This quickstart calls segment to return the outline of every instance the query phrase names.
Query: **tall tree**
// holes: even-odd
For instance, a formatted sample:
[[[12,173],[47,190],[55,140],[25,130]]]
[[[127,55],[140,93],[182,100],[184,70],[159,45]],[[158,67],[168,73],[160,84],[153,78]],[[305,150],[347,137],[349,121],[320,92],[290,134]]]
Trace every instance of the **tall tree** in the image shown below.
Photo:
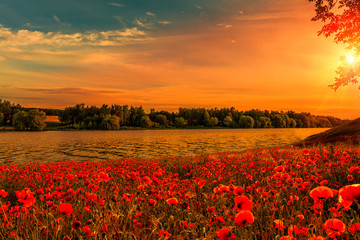
[[[311,19],[314,21],[320,21],[324,22],[324,25],[317,35],[323,35],[327,37],[334,35],[334,39],[336,43],[344,43],[348,50],[353,50],[358,57],[360,54],[360,35],[359,31],[360,27],[360,0],[309,0],[309,2],[314,2],[316,15]],[[345,57],[341,57],[342,65],[338,67],[337,72],[338,75],[335,79],[335,83],[329,86],[335,90],[341,86],[345,86],[350,83],[354,84],[358,83],[358,78],[360,75],[360,65],[358,61],[350,63],[346,61]]]

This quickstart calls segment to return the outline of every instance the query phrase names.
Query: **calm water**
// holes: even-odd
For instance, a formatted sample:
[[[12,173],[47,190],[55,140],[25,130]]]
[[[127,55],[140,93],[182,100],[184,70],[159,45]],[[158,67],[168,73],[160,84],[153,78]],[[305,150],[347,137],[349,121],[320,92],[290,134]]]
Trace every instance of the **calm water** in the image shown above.
[[[63,159],[68,160],[89,160],[116,159],[123,157],[134,157],[153,158],[171,156],[188,156],[197,155],[205,153],[240,151],[253,148],[258,148],[290,144],[303,139],[310,135],[324,131],[327,129],[209,129],[204,130],[147,130],[125,131],[57,131],[35,132],[0,132],[0,163],[19,163],[36,161],[36,162],[59,161]]]

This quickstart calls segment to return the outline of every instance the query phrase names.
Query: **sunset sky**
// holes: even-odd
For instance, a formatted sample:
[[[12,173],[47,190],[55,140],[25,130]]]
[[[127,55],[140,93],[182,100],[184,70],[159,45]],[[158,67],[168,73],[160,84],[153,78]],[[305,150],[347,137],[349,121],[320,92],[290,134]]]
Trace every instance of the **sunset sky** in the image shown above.
[[[340,56],[348,54],[345,48],[322,36],[318,37],[317,32],[323,24],[311,21],[314,11],[313,5],[305,0],[111,0],[64,0],[60,1],[46,0],[18,0],[0,1],[0,98],[29,107],[41,107],[62,108],[80,103],[91,105],[113,104],[141,106],[147,111],[152,107],[158,110],[177,111],[178,107],[234,107],[240,110],[260,109],[308,112],[318,115],[329,115],[352,119],[360,116],[360,92],[357,85],[344,87],[335,92],[327,87],[334,82],[335,71],[340,62]]]

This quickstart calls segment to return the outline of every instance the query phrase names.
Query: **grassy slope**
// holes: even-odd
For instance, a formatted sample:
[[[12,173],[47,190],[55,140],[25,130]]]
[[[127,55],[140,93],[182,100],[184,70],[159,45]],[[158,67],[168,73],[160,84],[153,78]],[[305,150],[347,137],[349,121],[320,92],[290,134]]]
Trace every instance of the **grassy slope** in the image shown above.
[[[336,140],[336,139],[349,137],[356,136],[360,136],[360,118],[359,118],[357,119],[356,119],[338,126],[321,133],[309,136],[309,137],[304,140],[306,141],[327,141]]]

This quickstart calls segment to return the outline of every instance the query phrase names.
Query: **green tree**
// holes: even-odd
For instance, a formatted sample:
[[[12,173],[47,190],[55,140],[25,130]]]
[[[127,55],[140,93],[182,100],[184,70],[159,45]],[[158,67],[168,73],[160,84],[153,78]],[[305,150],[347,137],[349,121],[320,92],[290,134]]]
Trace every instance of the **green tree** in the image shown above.
[[[158,114],[157,116],[156,114],[156,122],[158,123],[162,126],[166,126],[167,122],[167,118],[166,116],[162,114]]]
[[[28,113],[24,111],[20,111],[16,113],[13,118],[13,126],[15,130],[29,130],[28,115]]]
[[[208,126],[210,127],[214,127],[218,125],[218,121],[219,122],[217,117],[211,117],[209,120]]]
[[[272,120],[272,126],[276,128],[285,128],[286,126],[286,121],[282,116],[281,114],[278,114],[274,115],[274,116]]]
[[[150,116],[143,116],[140,120],[140,126],[143,128],[150,128],[152,126],[152,122],[149,117]]]
[[[271,122],[270,118],[266,117],[259,117],[258,121],[259,125],[258,127],[261,128],[270,128],[271,126]]]
[[[186,126],[186,122],[184,118],[182,117],[176,117],[175,120],[175,126],[178,128],[182,128]]]
[[[207,126],[209,126],[210,116],[207,110],[204,109],[203,115],[202,118],[202,125]]]
[[[119,117],[118,117],[114,115],[107,114],[103,117],[102,124],[102,128],[105,130],[118,130],[120,127],[120,121]]]
[[[28,111],[30,112],[20,111],[18,112],[14,115],[13,120],[13,126],[15,130],[26,130],[39,131],[43,130],[46,126],[45,122],[46,118],[46,114],[42,111],[40,111],[37,109],[33,110]]]
[[[4,117],[4,115],[1,111],[0,113],[0,127],[3,123]]]
[[[37,109],[33,110],[31,110],[29,111],[30,125],[30,130],[34,130],[39,131],[43,130],[46,126],[45,122],[46,118],[46,116],[45,112],[41,111],[40,111]]]
[[[289,127],[291,128],[295,128],[297,124],[297,123],[293,118],[289,118],[290,120]]]
[[[232,127],[233,125],[233,121],[231,115],[228,115],[228,117],[227,115],[223,121],[223,124],[227,127]]]
[[[253,118],[249,116],[242,115],[241,117],[240,115],[239,122],[239,127],[242,128],[252,128],[254,127],[254,123],[255,123]]]
[[[309,2],[314,2],[314,4],[316,15],[311,19],[314,21],[321,21],[325,23],[322,28],[318,33],[318,35],[323,35],[327,37],[334,35],[334,39],[336,43],[343,43],[347,49],[353,50],[358,57],[360,54],[360,42],[359,33],[360,17],[359,19],[360,11],[360,1],[356,0],[309,0]],[[354,84],[358,83],[358,79],[360,72],[360,65],[358,61],[351,63],[347,62],[345,57],[341,57],[342,63],[336,71],[338,75],[335,79],[335,83],[329,86],[335,90],[341,86],[345,86],[350,83]]]

